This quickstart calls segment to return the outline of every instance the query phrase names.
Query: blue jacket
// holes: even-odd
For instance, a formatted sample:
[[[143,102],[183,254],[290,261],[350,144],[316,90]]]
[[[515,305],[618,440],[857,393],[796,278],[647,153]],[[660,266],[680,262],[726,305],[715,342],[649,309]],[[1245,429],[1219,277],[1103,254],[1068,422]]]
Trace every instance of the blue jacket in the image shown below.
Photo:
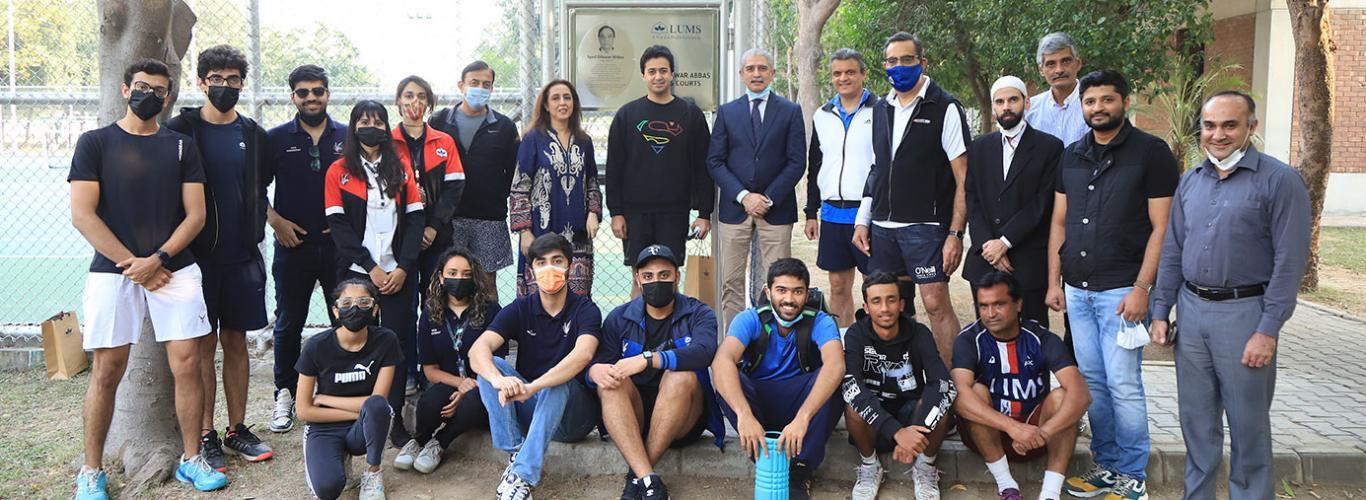
[[[795,186],[806,171],[805,128],[800,106],[774,93],[770,93],[770,101],[766,105],[760,137],[756,139],[753,134],[749,99],[744,96],[720,106],[713,125],[707,165],[720,191],[717,216],[722,223],[739,224],[747,217],[743,207],[736,199],[742,190],[764,195],[774,202],[764,219],[771,224],[793,224],[798,220]]]
[[[715,444],[721,447],[725,436],[725,425],[708,372],[717,348],[717,319],[711,308],[697,299],[676,292],[670,332],[674,345],[658,354],[664,370],[691,371],[697,374],[703,394],[706,427],[715,437]],[[604,321],[599,344],[593,363],[614,363],[622,358],[635,356],[643,352],[646,333],[645,306],[642,298],[637,297],[613,310]],[[595,389],[596,385],[585,375],[587,386]]]

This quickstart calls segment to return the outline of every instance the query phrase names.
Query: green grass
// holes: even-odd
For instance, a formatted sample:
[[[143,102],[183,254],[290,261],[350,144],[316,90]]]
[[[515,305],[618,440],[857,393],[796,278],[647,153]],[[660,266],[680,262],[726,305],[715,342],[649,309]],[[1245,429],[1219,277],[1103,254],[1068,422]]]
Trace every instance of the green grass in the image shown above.
[[[21,372],[0,372],[0,422],[4,422],[0,432],[0,498],[69,498],[73,470],[70,466],[72,460],[81,453],[82,421],[80,415],[83,396],[89,380],[88,372],[68,381],[48,381],[43,368]]]
[[[1320,246],[1322,264],[1343,268],[1358,273],[1366,273],[1366,227],[1323,227],[1321,231]]]

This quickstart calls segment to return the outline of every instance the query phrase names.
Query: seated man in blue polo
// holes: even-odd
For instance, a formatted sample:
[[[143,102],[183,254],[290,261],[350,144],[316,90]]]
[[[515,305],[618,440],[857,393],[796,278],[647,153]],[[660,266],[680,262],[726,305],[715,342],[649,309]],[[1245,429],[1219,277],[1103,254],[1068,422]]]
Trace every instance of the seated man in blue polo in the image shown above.
[[[1077,423],[1091,402],[1090,393],[1075,361],[1058,336],[1030,319],[1022,319],[1023,296],[1018,281],[1008,272],[992,271],[980,277],[974,285],[979,319],[963,329],[955,340],[951,375],[958,392],[955,404],[963,444],[983,457],[989,472],[994,476],[1001,500],[1022,500],[1019,485],[1010,474],[1009,461],[1031,461],[1046,454],[1047,458],[1039,500],[1060,500],[1065,472],[1072,457],[1077,437]],[[1057,377],[1060,387],[1051,389],[1050,375]]]
[[[597,349],[601,318],[600,310],[589,298],[568,292],[566,276],[573,250],[571,243],[561,235],[549,233],[534,239],[526,254],[535,276],[539,291],[517,299],[501,310],[487,329],[470,348],[470,366],[478,376],[479,396],[488,411],[491,437],[494,446],[510,453],[509,462],[496,489],[498,500],[531,499],[531,490],[539,482],[545,452],[550,440],[572,442],[583,440],[599,421],[598,403],[583,382],[583,373]],[[492,354],[508,340],[518,343],[516,366]]]
[[[769,267],[765,291],[768,303],[756,309],[747,309],[735,317],[712,365],[715,388],[722,399],[724,413],[738,431],[742,447],[750,457],[755,458],[765,449],[765,431],[780,431],[779,450],[791,459],[789,498],[795,500],[808,499],[811,479],[824,458],[826,442],[841,414],[844,400],[833,396],[845,372],[843,351],[834,319],[808,304],[809,274],[804,262],[793,258],[781,258]]]
[[[604,323],[597,355],[588,372],[590,386],[596,386],[601,403],[604,426],[629,466],[621,499],[668,499],[669,493],[653,467],[669,448],[689,444],[697,440],[705,429],[712,432],[719,447],[724,437],[724,425],[707,370],[715,356],[717,339],[716,316],[708,305],[678,292],[679,264],[670,247],[656,244],[644,248],[635,260],[635,280],[642,292],[640,296],[614,309]]]

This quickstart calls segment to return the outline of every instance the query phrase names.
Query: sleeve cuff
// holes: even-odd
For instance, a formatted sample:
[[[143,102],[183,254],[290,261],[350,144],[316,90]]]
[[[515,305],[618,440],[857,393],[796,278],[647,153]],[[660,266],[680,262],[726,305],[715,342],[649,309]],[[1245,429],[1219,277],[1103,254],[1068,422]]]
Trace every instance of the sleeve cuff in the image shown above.
[[[676,353],[669,351],[664,351],[660,353],[662,369],[669,370],[676,370]]]
[[[1005,237],[1004,235],[999,238],[1002,243],[1009,249],[1013,249],[1013,246],[1006,236]]]
[[[742,189],[735,198],[737,203],[743,204],[743,200],[746,195],[750,194],[750,191]]]
[[[862,225],[866,226],[870,225],[872,218],[871,214],[872,198],[870,197],[864,197],[861,201],[859,208],[856,215],[856,225]]]
[[[1169,321],[1172,306],[1159,298],[1154,301],[1151,315],[1151,319],[1155,321],[1159,320],[1164,321]]]
[[[1262,333],[1273,338],[1278,338],[1281,329],[1284,323],[1284,320],[1264,315],[1258,324],[1256,332],[1258,333]]]

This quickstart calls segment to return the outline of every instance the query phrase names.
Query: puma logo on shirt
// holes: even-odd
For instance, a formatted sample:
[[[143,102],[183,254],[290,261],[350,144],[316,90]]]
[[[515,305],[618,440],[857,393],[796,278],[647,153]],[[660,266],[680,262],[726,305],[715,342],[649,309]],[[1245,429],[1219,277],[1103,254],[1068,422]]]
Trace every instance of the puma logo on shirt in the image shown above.
[[[347,372],[343,372],[334,374],[334,383],[340,384],[361,382],[367,379],[371,374],[371,367],[375,361],[363,365],[358,363],[354,365],[354,370]]]

